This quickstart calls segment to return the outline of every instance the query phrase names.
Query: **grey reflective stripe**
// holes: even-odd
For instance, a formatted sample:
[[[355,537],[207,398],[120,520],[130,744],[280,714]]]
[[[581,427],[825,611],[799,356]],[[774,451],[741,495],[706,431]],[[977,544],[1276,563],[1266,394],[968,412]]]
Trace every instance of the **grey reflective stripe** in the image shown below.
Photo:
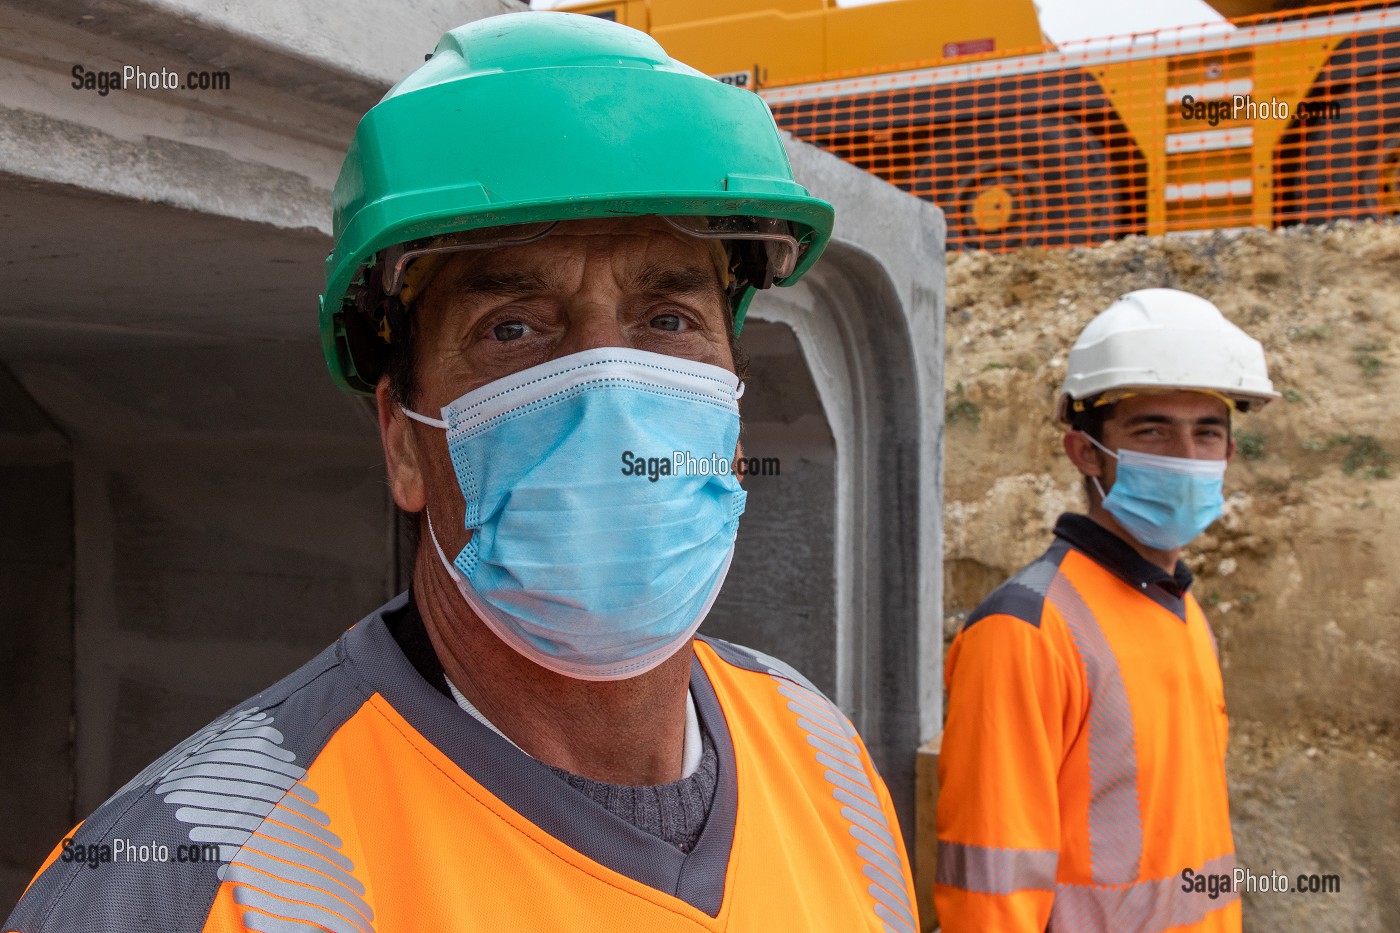
[[[862,813],[870,820],[886,826],[883,813],[875,806],[838,786],[833,789],[833,796],[838,800]]]
[[[885,874],[895,878],[899,877],[901,870],[897,861],[891,861],[885,856],[862,844],[857,846],[857,853],[869,866],[873,866]]]
[[[1047,596],[1061,614],[1073,638],[1085,668],[1089,696],[1088,739],[1090,790],[1088,821],[1092,881],[1101,885],[1124,885],[1138,880],[1143,846],[1143,829],[1138,794],[1138,773],[1133,720],[1121,671],[1115,657],[1091,611],[1071,582],[1061,573],[1051,582]]]
[[[174,818],[191,826],[188,834],[191,842],[219,844],[221,862],[217,878],[234,886],[234,903],[255,909],[244,913],[244,923],[251,929],[277,933],[315,929],[343,933],[373,933],[373,912],[364,899],[365,887],[353,874],[355,865],[339,851],[343,842],[330,828],[330,817],[317,806],[319,795],[303,781],[307,771],[295,764],[296,754],[282,747],[285,735],[273,726],[273,716],[253,709],[226,718],[184,745],[184,754],[162,758],[162,768],[143,771],[143,784],[153,784],[164,802],[175,807]]]
[[[233,812],[241,812],[260,817],[266,817],[276,805],[275,801],[258,800],[247,797],[238,797],[227,794],[204,793],[192,791],[169,791],[164,796],[165,802],[171,804],[187,804],[193,807],[215,809]]]
[[[328,830],[292,811],[279,807],[268,814],[267,820],[280,823],[289,828],[310,836],[333,848],[339,849],[342,845],[340,838]]]
[[[909,908],[909,895],[904,894],[904,885],[891,884],[870,866],[864,866],[860,872],[872,882],[865,888],[871,896],[905,920],[903,921],[914,927],[914,917]]]
[[[887,823],[882,820],[877,823],[873,821],[867,816],[850,807],[846,806],[841,808],[841,814],[853,825],[860,825],[869,832],[886,843],[892,850],[895,843],[894,837],[887,828]]]
[[[857,840],[875,851],[891,864],[899,864],[899,859],[897,854],[892,847],[859,825],[851,824],[848,828],[849,833]]]
[[[869,787],[869,783],[865,775],[863,768],[859,769],[853,768],[820,751],[814,756],[818,762],[840,774],[845,775],[848,780],[862,786]]]
[[[874,906],[874,912],[884,923],[885,930],[891,933],[915,933],[913,926],[894,914],[884,904],[877,901]]]
[[[306,925],[299,921],[288,921],[273,916],[252,911],[248,911],[243,916],[243,921],[248,930],[258,933],[306,933]]]
[[[283,842],[312,852],[340,867],[347,872],[351,872],[355,869],[353,863],[339,851],[339,844],[331,846],[289,828],[273,822],[266,822],[257,828],[258,835]]]
[[[895,836],[858,751],[856,732],[844,715],[815,689],[794,681],[782,670],[771,666],[768,672],[805,735],[815,763],[821,768],[854,843],[854,852],[862,863],[862,875],[869,881],[865,889],[872,899],[871,909],[887,933],[915,933],[917,925],[914,919],[912,899],[896,848]]]
[[[329,817],[323,811],[301,799],[293,793],[288,793],[279,801],[279,806],[289,809],[304,817],[325,827],[329,827]]]
[[[242,770],[270,771],[297,779],[305,772],[301,768],[270,759],[263,755],[247,752],[223,750],[197,754],[183,760],[178,768],[170,771],[165,777],[172,777],[189,767],[210,762],[224,763],[230,767]]]
[[[800,727],[810,735],[814,735],[834,744],[846,743],[840,746],[854,752],[855,745],[846,741],[842,736],[838,735],[819,723],[802,715],[800,709],[790,703],[788,707],[799,713],[797,722]]]
[[[1231,888],[1212,900],[1207,893],[1183,890],[1180,874],[1119,887],[1100,887],[1092,885],[1056,885],[1048,933],[1076,933],[1080,931],[1132,931],[1136,933],[1159,933],[1179,926],[1198,923],[1210,915],[1239,899],[1239,893]],[[1197,874],[1212,875],[1233,875],[1236,863],[1234,853],[1206,861]]]
[[[246,846],[238,855],[234,865],[244,865],[258,870],[269,876],[280,878],[304,887],[305,891],[298,891],[298,899],[312,901],[344,915],[363,930],[367,930],[366,924],[372,917],[372,912],[357,892],[351,890],[302,865],[296,864],[286,864],[252,849]],[[322,898],[323,894],[337,899]],[[353,913],[347,911],[347,907],[353,909]]]
[[[1002,848],[962,844],[937,840],[935,883],[973,892],[1000,895],[1006,895],[1025,890],[1050,890],[1054,888],[1059,853],[1055,850]]]
[[[220,847],[220,861],[225,862],[231,861],[235,856],[239,848],[243,846],[251,836],[251,831],[245,830],[210,827],[197,827],[189,832],[189,836],[192,842],[201,843],[217,843]]]
[[[860,759],[851,751],[844,750],[832,743],[814,734],[808,734],[807,739],[808,744],[844,762],[852,767],[861,768]]]
[[[1059,572],[1059,560],[1040,559],[1029,565],[1013,578],[1015,582],[1034,592],[1037,596],[1044,597],[1053,581]]]
[[[331,933],[368,933],[368,926],[344,915],[350,912],[343,904],[337,909],[322,902],[329,898],[310,889],[270,876],[264,875],[236,863],[229,867],[226,880],[235,883],[233,899],[236,904],[254,908],[290,920],[302,921],[303,929],[315,931],[325,930]]]
[[[236,738],[210,743],[206,748],[210,750],[250,751],[289,763],[295,760],[294,754],[273,744],[261,737],[251,737],[249,738]]]
[[[175,814],[176,819],[182,822],[203,826],[228,827],[244,829],[251,831],[258,828],[262,821],[259,817],[228,812],[223,810],[208,810],[186,807],[180,807]]]
[[[273,856],[281,859],[316,871],[331,878],[361,896],[365,894],[364,885],[352,875],[348,874],[338,862],[327,857],[321,852],[305,851],[259,833],[245,841],[244,846],[245,851],[253,851]]]
[[[874,807],[880,806],[878,800],[872,789],[855,783],[834,771],[828,770],[823,774],[827,781],[832,784],[834,788],[842,788],[864,800]]]
[[[203,777],[190,777],[163,781],[157,789],[206,792],[212,794],[254,797],[261,800],[275,802],[281,798],[285,792],[275,787],[252,781],[234,781]]]
[[[908,894],[898,877],[879,867],[879,861],[870,861],[863,867],[862,872],[866,877],[880,886],[904,904],[906,908],[910,906]]]

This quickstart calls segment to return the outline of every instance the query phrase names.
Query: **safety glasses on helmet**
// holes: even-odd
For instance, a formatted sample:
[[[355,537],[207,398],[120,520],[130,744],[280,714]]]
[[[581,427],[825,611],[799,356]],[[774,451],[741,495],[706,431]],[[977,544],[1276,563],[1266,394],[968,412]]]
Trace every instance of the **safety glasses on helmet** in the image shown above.
[[[660,215],[660,219],[679,232],[691,237],[752,245],[747,251],[758,267],[744,270],[749,284],[765,289],[792,273],[808,245],[798,241],[789,222],[780,219],[748,216],[716,216]],[[413,261],[425,256],[523,245],[543,239],[558,226],[559,221],[543,221],[461,231],[388,247],[381,252],[382,288],[386,296],[398,295],[404,286],[406,272]],[[756,265],[751,262],[742,262],[746,266]]]

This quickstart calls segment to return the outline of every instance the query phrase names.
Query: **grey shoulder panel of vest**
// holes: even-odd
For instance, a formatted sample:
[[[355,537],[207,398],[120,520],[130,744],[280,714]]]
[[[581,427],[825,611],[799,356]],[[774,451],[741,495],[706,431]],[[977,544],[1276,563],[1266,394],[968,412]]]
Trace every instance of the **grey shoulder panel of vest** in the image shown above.
[[[990,594],[967,619],[962,627],[964,631],[983,619],[993,615],[1008,615],[1038,628],[1046,595],[1050,585],[1059,571],[1059,566],[1070,547],[1058,537],[1044,555],[1022,569]]]
[[[24,933],[120,933],[152,931],[183,933],[202,930],[222,879],[247,869],[236,863],[266,857],[243,847],[274,811],[279,836],[259,845],[286,859],[329,863],[330,870],[346,861],[339,851],[340,840],[325,829],[327,818],[317,807],[317,795],[302,783],[307,769],[334,733],[359,709],[370,694],[343,668],[343,637],[300,669],[211,722],[145,768],[92,813],[63,844],[64,852],[35,880],[6,921],[3,930]]]
[[[830,699],[803,675],[790,665],[766,653],[710,636],[698,635],[697,639],[710,646],[719,656],[732,665],[755,672],[780,676],[793,682],[817,694],[830,703]]]

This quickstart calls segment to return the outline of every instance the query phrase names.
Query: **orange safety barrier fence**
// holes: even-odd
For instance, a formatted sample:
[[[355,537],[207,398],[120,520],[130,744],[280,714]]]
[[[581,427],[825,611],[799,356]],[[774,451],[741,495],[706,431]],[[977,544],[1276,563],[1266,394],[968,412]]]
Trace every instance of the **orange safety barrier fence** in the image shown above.
[[[1400,2],[1364,6],[1334,5],[1209,25],[951,60],[935,59],[882,73],[829,75],[760,90],[783,128],[944,209],[948,219],[948,249],[1006,250],[1021,247],[1090,245],[1132,233],[1158,234],[1400,215]]]

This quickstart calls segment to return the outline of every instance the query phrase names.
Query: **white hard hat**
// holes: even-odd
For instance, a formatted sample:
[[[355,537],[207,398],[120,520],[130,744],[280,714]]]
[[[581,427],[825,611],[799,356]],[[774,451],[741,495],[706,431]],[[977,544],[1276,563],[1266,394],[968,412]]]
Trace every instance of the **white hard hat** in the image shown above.
[[[1073,416],[1074,404],[1110,391],[1202,390],[1218,394],[1233,402],[1242,412],[1257,408],[1279,397],[1269,380],[1262,345],[1226,319],[1211,301],[1176,289],[1156,288],[1134,291],[1121,297],[1087,325],[1069,353],[1067,374],[1057,402],[1056,419],[1067,424]]]

